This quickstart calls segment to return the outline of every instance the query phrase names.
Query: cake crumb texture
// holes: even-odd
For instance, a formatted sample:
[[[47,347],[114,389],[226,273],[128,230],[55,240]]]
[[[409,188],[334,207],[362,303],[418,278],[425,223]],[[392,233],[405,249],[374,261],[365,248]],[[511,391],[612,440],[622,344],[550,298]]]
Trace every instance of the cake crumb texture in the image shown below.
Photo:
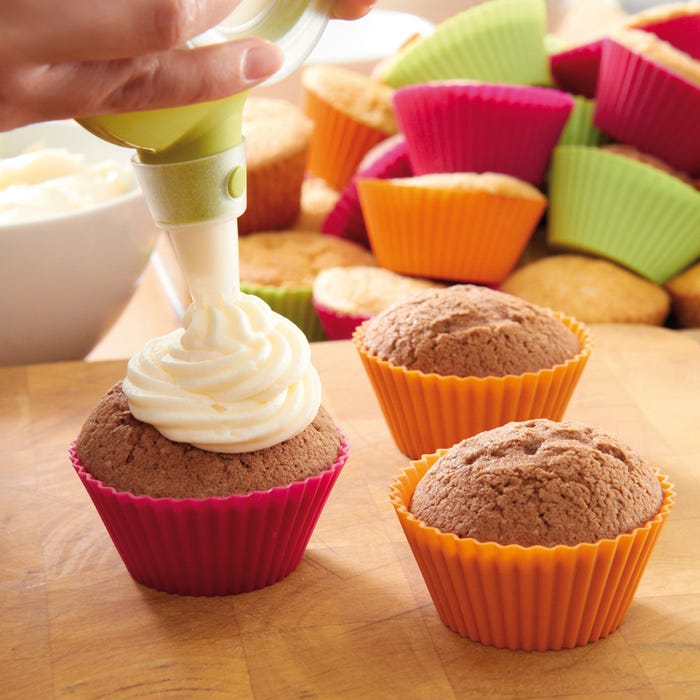
[[[202,498],[260,491],[302,480],[323,472],[336,461],[340,446],[338,431],[328,412],[321,406],[315,419],[306,429],[289,439],[272,447],[241,454],[225,454],[203,450],[185,443],[176,443],[163,436],[152,426],[136,419],[131,413],[120,382],[113,386],[96,405],[83,426],[76,443],[77,453],[85,469],[94,477],[119,491],[156,497]]]
[[[645,524],[659,512],[663,498],[663,491],[650,465],[633,450],[601,430],[572,421],[554,422],[546,418],[518,423],[510,423],[464,440],[440,457],[416,487],[409,510],[417,518],[428,525],[460,537],[508,545],[535,546],[573,545],[617,537]]]

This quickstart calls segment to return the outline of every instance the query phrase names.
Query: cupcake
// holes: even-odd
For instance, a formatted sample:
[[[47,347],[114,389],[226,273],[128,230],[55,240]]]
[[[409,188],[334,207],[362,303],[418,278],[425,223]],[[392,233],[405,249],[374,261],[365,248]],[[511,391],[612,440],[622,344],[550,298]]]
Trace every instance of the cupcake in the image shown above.
[[[648,163],[608,150],[578,146],[563,146],[555,150],[549,177],[548,243],[552,248],[580,251],[605,258],[626,267],[656,284],[661,284],[684,269],[700,256],[700,196],[694,188],[682,180]]]
[[[130,575],[139,582],[165,592],[193,595],[223,595],[256,589],[275,583],[292,572],[298,564],[327,497],[347,457],[347,443],[321,405],[321,388],[304,335],[288,320],[272,312],[263,301],[251,295],[239,294],[190,306],[182,328],[150,342],[130,360],[125,379],[106,394],[87,419],[71,451],[72,463],[95,505]]]
[[[565,254],[546,257],[516,270],[501,284],[501,290],[537,304],[574,317],[585,323],[621,323],[663,325],[670,311],[670,296],[662,287],[640,277],[609,261],[582,256]]]
[[[410,464],[392,483],[391,499],[441,620],[456,633],[487,645],[515,650],[555,650],[593,643],[615,631],[623,620],[674,501],[672,486],[633,450],[602,430],[571,421],[559,422],[541,419],[510,423],[478,435]]]
[[[543,0],[493,0],[469,8],[438,24],[432,34],[416,38],[382,65],[380,80],[395,88],[432,81],[469,78],[482,81],[529,85],[545,85],[549,83],[549,73],[544,41],[546,30],[546,8]]]
[[[420,291],[445,286],[439,282],[399,275],[388,270],[374,266],[349,266],[328,268],[320,271],[313,281],[312,300],[328,340],[350,339],[356,327],[369,318],[392,304]]]
[[[374,145],[397,132],[391,99],[394,90],[358,72],[330,65],[314,65],[306,68],[302,74],[302,81],[306,114],[314,121],[314,129],[309,152],[307,167],[311,174],[322,178],[337,190],[342,189],[350,179],[363,157]]]
[[[591,345],[587,330],[578,322],[504,293],[472,285],[455,285],[444,289],[430,290],[393,305],[362,324],[354,334],[353,339],[395,442],[401,452],[413,459],[451,445],[474,434],[512,421],[541,417],[560,420],[590,353]]]
[[[382,180],[358,178],[359,195],[371,246],[379,265],[400,274],[444,280],[498,284],[509,274],[538,223],[546,206],[546,199],[535,187],[510,176],[496,173],[444,173],[414,177]]]
[[[649,8],[632,16],[625,22],[625,26],[650,32],[697,60],[700,60],[700,3],[693,1],[672,3]]]
[[[550,58],[550,67],[555,85],[564,91],[590,99],[595,98],[602,53],[603,39],[600,38],[561,50],[552,54]]]
[[[316,232],[296,231],[280,231],[276,232],[258,232],[241,238],[239,242],[239,257],[241,288],[244,292],[257,295],[266,301],[274,311],[288,318],[301,328],[309,341],[325,340],[326,336],[312,302],[312,284],[317,273],[328,267],[375,264],[373,255],[363,247],[348,241]]]
[[[339,192],[332,188],[321,178],[311,176],[304,179],[302,184],[300,210],[292,228],[296,230],[307,231],[321,231],[324,222],[336,206],[339,198]]]
[[[247,209],[238,220],[239,233],[244,234],[254,231],[281,229],[291,226],[299,214],[302,185],[311,138],[313,125],[297,106],[283,100],[250,97],[244,105],[242,128],[246,143],[247,194]]]
[[[665,287],[671,297],[672,308],[675,321],[682,328],[700,328],[700,262],[693,264],[678,275],[667,281]]]
[[[700,176],[700,63],[652,34],[638,30],[626,29],[615,33],[612,38],[604,42],[596,101],[595,125],[616,140],[633,146],[665,161],[672,166],[695,177]]]
[[[417,175],[439,172],[495,172],[507,174],[535,185],[542,183],[551,154],[575,104],[571,96],[553,89],[499,84],[488,84],[469,81],[449,81],[402,88],[395,93],[394,102],[398,123],[405,137],[412,170]]]
[[[368,152],[360,163],[356,172],[340,194],[337,202],[324,221],[321,228],[324,233],[337,236],[369,247],[366,224],[362,212],[357,185],[358,178],[376,178],[381,179],[409,177],[413,174],[409,163],[405,140],[402,135],[398,134],[379,143]]]

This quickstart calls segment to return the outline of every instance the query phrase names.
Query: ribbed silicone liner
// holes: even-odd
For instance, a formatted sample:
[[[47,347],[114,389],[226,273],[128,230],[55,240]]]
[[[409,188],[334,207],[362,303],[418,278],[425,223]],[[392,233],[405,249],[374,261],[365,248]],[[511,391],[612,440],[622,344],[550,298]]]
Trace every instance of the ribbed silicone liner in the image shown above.
[[[604,40],[594,119],[597,127],[618,140],[664,160],[672,167],[700,178],[700,87],[621,45],[611,40]]]
[[[281,287],[241,283],[240,287],[243,292],[256,295],[264,300],[273,311],[289,319],[303,331],[308,341],[310,342],[327,340],[317,314],[312,303],[312,292],[311,287]]]
[[[671,18],[663,21],[651,23],[636,28],[652,33],[682,51],[688,54],[696,60],[700,60],[700,12]]]
[[[499,284],[510,273],[535,229],[546,206],[546,201],[491,194],[487,192],[400,185],[391,180],[372,180],[359,178],[358,185],[362,208],[367,226],[371,248],[379,265],[398,273],[434,279]]]
[[[468,78],[491,82],[544,85],[549,83],[549,72],[544,40],[546,29],[546,6],[542,0],[498,0],[481,4],[463,11],[437,25],[434,32],[403,52],[387,69],[381,78],[384,82],[394,87],[445,79]]]
[[[562,321],[577,337],[581,346],[580,353],[564,363],[538,372],[487,378],[443,376],[403,368],[369,353],[363,343],[364,324],[355,331],[353,340],[393,438],[400,451],[411,459],[449,447],[467,437],[509,422],[538,418],[561,419],[590,354],[593,343],[585,326],[571,318],[558,314]]]
[[[571,145],[598,146],[606,140],[605,135],[598,129],[594,126],[593,119],[595,108],[595,101],[582,96],[576,96],[574,99],[574,108],[561,134],[559,141],[557,145]]]
[[[626,157],[598,149],[578,146],[564,146],[555,149],[550,176],[550,206],[548,214],[548,243],[553,247],[580,250],[617,262],[660,285],[700,257],[700,197],[693,187],[662,171]]]
[[[554,53],[550,57],[550,67],[555,84],[563,90],[591,99],[595,97],[602,52],[602,39]]]
[[[328,340],[346,340],[351,339],[356,328],[362,323],[370,317],[366,315],[355,315],[339,313],[321,304],[312,298],[313,303]]]
[[[674,504],[675,494],[666,477],[656,472],[665,494],[660,512],[643,526],[613,539],[573,546],[531,547],[482,543],[470,538],[460,538],[425,525],[408,512],[416,484],[445,450],[410,463],[391,484],[390,498],[440,618],[448,627],[462,636],[486,645],[514,650],[556,650],[584,645],[605,637],[618,628],[626,614],[657,540]]]
[[[198,499],[155,498],[116,491],[91,476],[81,464],[73,444],[70,449],[70,460],[93,502],[130,575],[138,582],[161,591],[185,595],[208,596],[225,595],[255,590],[272,584],[287,576],[298,566],[328,496],[348,456],[348,444],[341,432],[341,445],[336,462],[321,474],[291,485],[243,495]]]
[[[350,240],[369,247],[369,242],[364,218],[362,213],[356,181],[356,177],[368,177],[381,179],[412,176],[412,171],[409,163],[405,140],[401,138],[385,152],[366,166],[360,165],[358,170],[347,185],[343,189],[337,202],[322,224],[321,232]]]
[[[340,191],[349,181],[365,154],[374,146],[391,135],[354,119],[319,97],[307,88],[304,94],[304,111],[315,123],[309,147],[307,169],[311,174],[322,178],[332,187]]]
[[[442,172],[496,172],[508,174],[538,186],[542,182],[553,148],[556,144],[574,106],[572,96],[553,89],[493,84],[474,84],[466,81],[412,86],[400,89],[393,95],[398,124],[405,136],[411,165],[415,175]]]

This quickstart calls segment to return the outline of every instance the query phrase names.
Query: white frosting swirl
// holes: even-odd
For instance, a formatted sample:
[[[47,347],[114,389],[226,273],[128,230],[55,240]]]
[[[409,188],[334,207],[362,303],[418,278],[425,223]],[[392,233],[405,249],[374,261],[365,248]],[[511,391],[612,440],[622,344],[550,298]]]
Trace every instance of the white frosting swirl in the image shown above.
[[[217,452],[238,453],[269,447],[293,436],[308,426],[317,414],[321,400],[321,387],[318,375],[311,363],[309,345],[303,333],[291,321],[272,311],[266,303],[256,296],[240,293],[232,299],[223,299],[189,306],[182,328],[148,342],[140,353],[131,358],[123,385],[131,411],[136,418],[152,425],[167,438]]]

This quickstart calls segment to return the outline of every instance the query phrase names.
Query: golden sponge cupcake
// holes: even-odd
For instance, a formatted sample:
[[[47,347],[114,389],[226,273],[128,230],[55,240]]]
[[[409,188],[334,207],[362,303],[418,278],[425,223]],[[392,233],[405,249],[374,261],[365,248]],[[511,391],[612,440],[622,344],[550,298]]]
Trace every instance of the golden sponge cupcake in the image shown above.
[[[602,430],[571,421],[557,422],[542,419],[508,424],[480,434],[410,464],[392,483],[390,497],[441,620],[456,633],[487,645],[515,650],[559,650],[598,641],[616,630],[624,618],[675,498],[671,485],[632,449]]]
[[[244,107],[242,127],[246,143],[247,194],[247,209],[238,220],[239,233],[244,234],[251,232],[286,228],[292,225],[299,213],[302,185],[312,133],[313,124],[298,107],[284,100],[251,97],[247,99]]]
[[[265,300],[273,310],[291,320],[304,332],[309,341],[325,340],[326,336],[312,302],[312,286],[315,276],[324,268],[351,265],[374,265],[374,256],[365,248],[352,242],[315,232],[291,231],[257,232],[241,238],[239,242],[239,257],[241,288],[244,292],[258,296]]]
[[[455,285],[421,293],[393,305],[365,322],[356,330],[353,339],[395,442],[401,452],[414,459],[480,432],[511,421],[540,417],[561,419],[592,348],[588,332],[581,323],[502,292],[472,285]]]
[[[358,72],[332,65],[314,65],[306,68],[302,74],[305,113],[313,120],[314,128],[307,163],[307,167],[311,174],[323,178],[336,190],[342,189],[347,183],[365,154],[376,144],[397,132],[392,102],[393,90]]]
[[[340,196],[339,192],[331,187],[321,178],[310,176],[305,178],[302,184],[300,210],[292,228],[296,230],[307,231],[321,231],[324,223],[337,204]]]
[[[682,328],[700,328],[700,262],[692,265],[675,277],[667,281],[665,287],[671,297],[672,308],[675,321]]]
[[[574,317],[585,323],[622,323],[663,325],[670,311],[670,297],[664,288],[636,275],[609,261],[577,255],[562,254],[546,257],[517,269],[501,285],[501,290],[537,304]]]
[[[357,178],[359,194],[371,248],[380,266],[401,274],[453,281],[498,284],[509,274],[537,225],[546,207],[546,198],[533,186],[510,176],[498,173],[442,173],[408,178],[376,179]]]

